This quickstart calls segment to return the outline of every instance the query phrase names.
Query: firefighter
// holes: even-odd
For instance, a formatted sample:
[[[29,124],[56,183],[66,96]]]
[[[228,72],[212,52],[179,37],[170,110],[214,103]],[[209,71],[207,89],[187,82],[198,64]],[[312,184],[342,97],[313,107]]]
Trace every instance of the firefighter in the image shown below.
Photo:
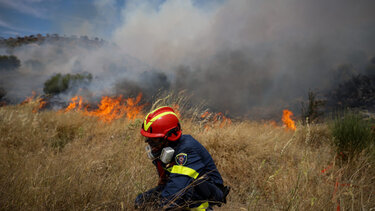
[[[141,133],[146,139],[148,156],[156,167],[159,177],[158,185],[154,188],[148,191],[138,195],[135,201],[135,207],[141,209],[145,208],[173,210],[177,209],[206,210],[211,210],[214,205],[221,206],[222,203],[226,203],[226,197],[229,192],[229,187],[224,186],[222,178],[216,167],[212,158],[208,152],[199,142],[189,135],[182,135],[181,128],[178,117],[171,107],[160,107],[147,114],[141,129]]]

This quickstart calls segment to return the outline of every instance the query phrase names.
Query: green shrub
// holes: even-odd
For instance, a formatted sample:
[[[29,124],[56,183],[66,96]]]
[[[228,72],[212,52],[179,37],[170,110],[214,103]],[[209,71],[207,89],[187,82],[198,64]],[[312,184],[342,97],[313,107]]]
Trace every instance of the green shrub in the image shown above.
[[[59,73],[53,76],[44,83],[44,90],[43,88],[44,93],[54,95],[61,93],[76,85],[88,83],[92,80],[92,75],[90,74],[76,74],[70,75],[72,74],[67,74],[63,75]]]
[[[0,70],[14,70],[20,67],[21,66],[21,62],[16,56],[12,55],[9,56],[5,55],[0,55]]]
[[[332,134],[334,138],[334,143],[339,153],[344,153],[346,156],[351,157],[374,144],[375,139],[372,130],[372,126],[370,121],[362,118],[360,114],[353,112],[347,112],[342,115],[338,115],[334,120],[332,126]]]

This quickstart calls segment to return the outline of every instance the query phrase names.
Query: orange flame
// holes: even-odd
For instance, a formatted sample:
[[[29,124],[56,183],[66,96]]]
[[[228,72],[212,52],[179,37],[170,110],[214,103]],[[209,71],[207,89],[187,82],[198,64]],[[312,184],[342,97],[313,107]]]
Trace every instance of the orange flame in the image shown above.
[[[43,98],[39,98],[38,100],[38,104],[39,103],[37,107],[36,107],[31,111],[34,113],[38,112],[39,110],[45,107],[47,103],[46,102]]]
[[[99,105],[97,110],[91,111],[86,111],[85,114],[89,116],[96,116],[100,119],[105,122],[109,122],[115,119],[122,117],[124,113],[123,113],[121,105],[121,96],[116,98],[112,98],[107,96],[103,96],[101,101]]]
[[[227,125],[229,125],[232,123],[231,119],[227,117],[222,113],[221,112],[217,113],[211,113],[207,111],[201,115],[201,118],[207,120],[207,121],[204,127],[207,130],[211,128],[216,127],[217,125],[221,128],[222,128]]]
[[[226,125],[228,124],[229,126],[232,122],[231,119],[226,117],[225,116],[225,115],[220,112],[216,114],[214,118],[215,118],[215,122],[221,121],[220,122],[220,128],[222,128]]]
[[[38,104],[38,105],[33,108],[32,112],[35,113],[39,111],[41,109],[45,107],[47,103],[46,102],[43,98],[37,97],[36,96],[36,92],[34,91],[32,91],[32,96],[27,97],[20,105],[24,105],[30,103],[35,100]]]
[[[75,109],[78,106],[77,110],[81,110],[81,109],[83,105],[82,97],[80,96],[76,96],[72,98],[71,101],[71,102],[65,110],[65,112]]]
[[[126,99],[126,103],[127,105],[125,110],[127,115],[127,118],[132,120],[138,117],[139,117],[144,106],[145,105],[137,106],[137,105],[140,101],[142,97],[142,93],[139,93],[137,97],[135,99],[131,98]]]
[[[122,96],[117,97],[113,97],[103,96],[99,104],[97,109],[89,111],[87,104],[83,110],[84,105],[82,96],[76,96],[71,99],[71,102],[65,110],[67,112],[73,110],[83,111],[83,114],[87,116],[96,116],[101,120],[105,122],[110,122],[115,119],[118,119],[122,117],[126,114],[128,119],[134,119],[140,116],[142,110],[145,105],[138,105],[142,97],[142,92],[135,98],[131,98],[123,99]]]
[[[282,120],[287,129],[296,130],[295,122],[291,119],[291,116],[293,116],[293,113],[290,111],[286,109],[282,111],[284,112],[283,113]]]
[[[205,113],[201,115],[201,118],[205,119],[210,113],[207,111]]]
[[[36,94],[36,92],[34,91],[32,91],[32,96],[26,98],[20,105],[22,105],[26,104],[30,102],[35,98]]]

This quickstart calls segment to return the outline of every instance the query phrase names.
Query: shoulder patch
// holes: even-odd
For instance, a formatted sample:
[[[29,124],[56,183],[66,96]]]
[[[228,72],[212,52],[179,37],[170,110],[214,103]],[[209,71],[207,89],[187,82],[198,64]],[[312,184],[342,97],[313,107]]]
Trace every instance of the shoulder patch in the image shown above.
[[[181,165],[182,165],[186,164],[187,160],[187,154],[183,153],[179,153],[175,158],[176,164]]]

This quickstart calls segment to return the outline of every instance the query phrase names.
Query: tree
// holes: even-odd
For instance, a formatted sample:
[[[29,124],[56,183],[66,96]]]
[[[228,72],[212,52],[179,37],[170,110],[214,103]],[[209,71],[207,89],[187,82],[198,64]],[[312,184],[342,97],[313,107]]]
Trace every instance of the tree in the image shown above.
[[[47,94],[55,95],[65,91],[73,87],[90,83],[92,79],[92,75],[90,74],[76,74],[70,75],[72,74],[67,74],[63,75],[59,73],[53,76],[44,83],[44,87],[43,91]]]
[[[20,67],[21,66],[21,62],[20,61],[16,56],[12,55],[9,56],[5,55],[0,55],[0,70],[14,70]]]
[[[323,112],[321,111],[321,107],[325,105],[325,101],[324,100],[320,100],[316,98],[316,93],[309,91],[308,94],[308,102],[306,106],[305,103],[303,103],[301,104],[302,108],[302,118],[304,123],[306,123],[307,120],[310,123],[316,121],[319,117],[323,115]]]
[[[349,75],[343,80],[338,83],[338,85],[329,90],[327,96],[328,100],[327,104],[332,109],[337,110],[350,108],[363,109],[374,111],[375,99],[375,56],[369,62],[364,70],[362,74],[357,73],[353,73]]]
[[[330,94],[331,100],[337,105],[334,107],[349,108],[356,108],[367,109],[373,107],[375,104],[375,78],[364,75],[356,75],[349,80],[339,85],[338,88],[334,89]]]

